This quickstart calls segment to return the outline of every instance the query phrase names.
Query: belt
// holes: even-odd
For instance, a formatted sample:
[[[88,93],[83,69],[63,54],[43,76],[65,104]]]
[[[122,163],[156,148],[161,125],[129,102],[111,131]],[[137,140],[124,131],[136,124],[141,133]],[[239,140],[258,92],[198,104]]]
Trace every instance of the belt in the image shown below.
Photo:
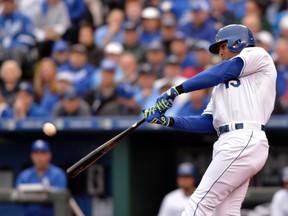
[[[224,125],[219,127],[217,131],[218,135],[219,136],[224,133],[236,130],[243,129],[260,130],[265,131],[265,126],[261,124],[257,123],[232,123],[234,124],[230,124]]]

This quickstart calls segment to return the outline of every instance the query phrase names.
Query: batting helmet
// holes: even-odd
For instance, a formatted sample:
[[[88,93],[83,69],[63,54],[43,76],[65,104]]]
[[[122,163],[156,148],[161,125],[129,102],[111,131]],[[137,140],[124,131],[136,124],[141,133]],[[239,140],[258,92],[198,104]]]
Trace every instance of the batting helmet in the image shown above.
[[[219,45],[225,42],[227,42],[227,47],[230,51],[234,52],[238,52],[242,51],[245,47],[251,46],[255,46],[255,43],[254,38],[252,33],[246,26],[237,24],[232,24],[224,27],[219,30],[215,38],[216,42],[212,44],[209,48],[209,51],[214,54],[218,54],[219,52]]]

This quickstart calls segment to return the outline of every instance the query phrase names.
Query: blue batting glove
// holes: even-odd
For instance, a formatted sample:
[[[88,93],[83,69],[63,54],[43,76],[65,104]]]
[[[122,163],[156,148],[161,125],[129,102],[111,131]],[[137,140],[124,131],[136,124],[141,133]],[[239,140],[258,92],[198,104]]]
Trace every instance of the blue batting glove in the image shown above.
[[[150,123],[151,124],[159,124],[163,126],[170,126],[171,122],[171,118],[164,115],[164,113],[160,113],[158,109],[154,107],[151,107],[151,108],[144,110],[143,111],[144,117],[146,118],[146,122]]]
[[[171,88],[162,94],[156,101],[156,106],[159,111],[159,112],[163,112],[167,110],[172,107],[174,99],[179,95],[179,93],[176,89],[175,87],[171,87]]]

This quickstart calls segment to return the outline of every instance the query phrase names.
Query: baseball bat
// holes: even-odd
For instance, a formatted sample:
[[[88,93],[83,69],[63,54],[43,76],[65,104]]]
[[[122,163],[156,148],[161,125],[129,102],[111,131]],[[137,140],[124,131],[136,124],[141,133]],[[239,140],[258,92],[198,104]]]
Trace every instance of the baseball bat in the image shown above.
[[[135,123],[131,126],[117,135],[98,147],[87,155],[85,156],[73,165],[67,169],[67,174],[69,178],[73,178],[75,177],[85,170],[109,151],[132,132],[141,125],[145,122],[145,118],[144,118],[139,121]]]

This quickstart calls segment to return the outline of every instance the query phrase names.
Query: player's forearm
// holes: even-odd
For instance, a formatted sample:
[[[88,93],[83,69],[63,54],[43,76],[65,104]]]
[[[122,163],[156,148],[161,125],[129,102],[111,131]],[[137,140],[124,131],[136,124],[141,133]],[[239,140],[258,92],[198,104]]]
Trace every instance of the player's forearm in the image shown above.
[[[210,88],[208,87],[213,87],[228,80],[230,80],[234,78],[238,78],[242,70],[244,63],[242,59],[238,57],[227,61],[224,61],[210,68],[191,78],[187,80],[180,85],[176,87],[176,88],[179,93],[180,94],[185,92],[189,92],[201,89]]]
[[[171,128],[183,130],[188,131],[204,133],[211,133],[215,131],[215,130],[212,123],[213,121],[213,116],[209,114],[204,114],[200,116],[196,116],[178,117],[174,117],[172,118],[172,122],[170,126]]]

